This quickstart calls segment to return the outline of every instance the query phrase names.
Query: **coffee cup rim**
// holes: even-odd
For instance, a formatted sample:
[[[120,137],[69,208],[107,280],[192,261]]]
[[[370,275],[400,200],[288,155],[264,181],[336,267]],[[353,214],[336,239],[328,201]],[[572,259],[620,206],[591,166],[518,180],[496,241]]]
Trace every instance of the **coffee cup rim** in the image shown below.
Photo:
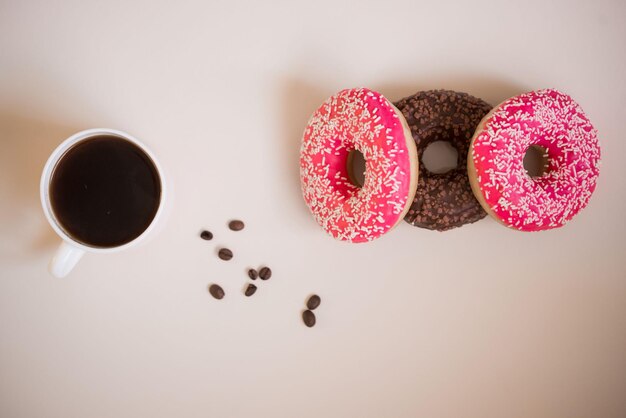
[[[149,148],[142,142],[133,136],[123,131],[109,128],[91,128],[73,134],[56,147],[49,157],[44,167],[40,181],[40,198],[44,213],[49,223],[57,234],[67,243],[86,252],[97,253],[108,253],[121,251],[136,245],[145,239],[155,227],[164,210],[164,204],[167,194],[167,186],[162,168],[158,160]],[[152,221],[143,232],[131,241],[121,245],[112,247],[97,247],[88,245],[71,237],[62,227],[54,214],[50,199],[50,184],[56,164],[67,151],[78,143],[100,135],[110,135],[119,137],[132,143],[140,148],[152,161],[159,177],[161,190],[158,208]]]

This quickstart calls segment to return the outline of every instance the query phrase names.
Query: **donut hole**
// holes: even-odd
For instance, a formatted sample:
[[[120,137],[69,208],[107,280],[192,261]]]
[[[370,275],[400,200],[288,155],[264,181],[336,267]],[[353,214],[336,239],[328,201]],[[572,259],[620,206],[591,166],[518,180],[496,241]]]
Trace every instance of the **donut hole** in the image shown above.
[[[350,182],[354,185],[360,188],[364,186],[365,180],[365,173],[366,169],[365,158],[361,151],[355,149],[349,152],[347,160],[347,171]]]
[[[428,171],[435,174],[442,174],[457,168],[458,164],[458,151],[450,142],[443,140],[439,140],[431,143],[425,149],[422,156],[422,162]]]
[[[523,159],[523,166],[527,173],[532,178],[542,177],[547,172],[549,159],[547,149],[539,145],[531,145],[526,152]]]

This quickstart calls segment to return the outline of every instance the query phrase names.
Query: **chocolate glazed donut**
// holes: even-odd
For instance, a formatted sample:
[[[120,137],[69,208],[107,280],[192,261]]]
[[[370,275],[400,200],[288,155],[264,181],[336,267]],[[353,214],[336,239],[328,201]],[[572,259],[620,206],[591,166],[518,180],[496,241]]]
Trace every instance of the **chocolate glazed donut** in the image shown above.
[[[481,119],[491,110],[492,106],[482,100],[468,94],[445,90],[420,91],[414,95],[398,101],[395,105],[403,114],[411,130],[412,135],[416,143],[419,161],[419,172],[417,192],[405,220],[412,225],[432,230],[445,231],[485,218],[486,213],[474,196],[468,179],[466,162],[471,139]],[[457,167],[447,172],[438,174],[428,171],[422,161],[424,150],[432,143],[438,141],[447,141],[458,151]]]

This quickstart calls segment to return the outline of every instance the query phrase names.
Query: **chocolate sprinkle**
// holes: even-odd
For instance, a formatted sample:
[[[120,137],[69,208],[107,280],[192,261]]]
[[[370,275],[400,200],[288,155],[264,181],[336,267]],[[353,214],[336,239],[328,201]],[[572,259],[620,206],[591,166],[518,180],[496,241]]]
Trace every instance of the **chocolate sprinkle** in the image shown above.
[[[467,157],[471,139],[481,119],[491,110],[492,106],[480,99],[467,94],[446,90],[431,90],[416,93],[395,103],[406,119],[417,147],[419,166],[419,176],[415,198],[405,218],[407,222],[415,226],[432,230],[445,231],[483,219],[487,215],[472,192],[467,173]],[[424,150],[432,143],[437,141],[447,141],[458,151],[458,160],[456,168],[447,172],[438,174],[428,171],[424,165],[422,159]]]

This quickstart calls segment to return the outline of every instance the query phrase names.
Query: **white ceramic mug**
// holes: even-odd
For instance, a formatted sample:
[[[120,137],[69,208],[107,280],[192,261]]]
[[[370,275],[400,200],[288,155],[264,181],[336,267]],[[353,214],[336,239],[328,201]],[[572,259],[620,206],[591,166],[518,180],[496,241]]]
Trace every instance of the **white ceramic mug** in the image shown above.
[[[55,277],[64,277],[71,271],[86,252],[95,253],[110,253],[120,251],[136,245],[145,240],[147,236],[151,234],[157,225],[162,222],[165,204],[168,198],[165,177],[161,166],[151,151],[141,142],[127,133],[112,129],[99,128],[85,130],[74,134],[59,145],[53,152],[45,164],[40,183],[40,196],[45,216],[56,233],[62,238],[62,242],[50,263],[49,270]],[[127,140],[141,149],[152,161],[160,178],[161,186],[161,192],[159,206],[151,223],[141,234],[131,241],[119,246],[103,248],[92,247],[78,241],[66,233],[55,216],[50,199],[50,185],[55,167],[68,150],[82,141],[102,135],[115,136]]]

